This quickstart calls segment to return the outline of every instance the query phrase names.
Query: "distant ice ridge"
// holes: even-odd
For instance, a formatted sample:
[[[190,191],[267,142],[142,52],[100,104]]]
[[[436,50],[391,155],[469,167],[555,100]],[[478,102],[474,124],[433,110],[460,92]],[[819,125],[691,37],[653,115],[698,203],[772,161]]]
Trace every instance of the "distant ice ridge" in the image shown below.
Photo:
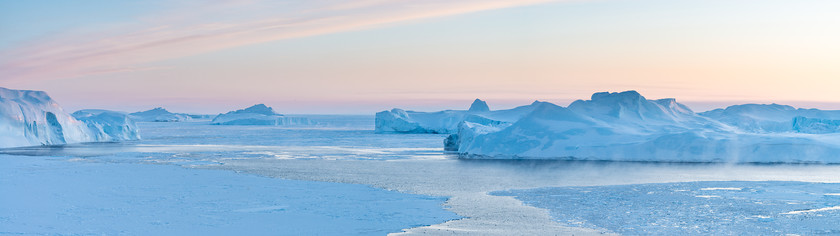
[[[194,120],[209,120],[215,117],[215,115],[199,114],[188,114],[189,117]]]
[[[531,111],[537,105],[542,102],[534,102],[533,104],[506,110],[491,111],[486,103],[482,100],[476,99],[468,110],[450,110],[435,112],[426,112],[408,111],[401,109],[395,108],[389,111],[383,111],[376,114],[375,123],[375,131],[378,133],[428,133],[451,134],[459,133],[460,126],[465,122],[470,122],[466,125],[490,125],[494,126],[512,123]]]
[[[258,104],[247,108],[230,112],[216,116],[211,122],[212,124],[219,125],[300,125],[311,125],[315,123],[304,117],[290,117],[275,113],[273,109],[263,104]]]
[[[581,160],[637,161],[692,162],[793,162],[840,163],[840,134],[807,134],[791,132],[744,132],[744,128],[699,115],[673,99],[648,100],[633,90],[619,93],[595,93],[590,100],[578,100],[566,107],[543,102],[530,105],[530,112],[523,114],[522,118],[510,123],[498,123],[462,121],[458,127],[458,132],[445,139],[446,149],[458,152],[462,158],[491,159],[558,159]],[[810,133],[827,133],[837,126],[837,121],[802,119],[801,126]]]
[[[163,108],[158,107],[153,109],[145,111],[140,112],[130,113],[129,116],[133,119],[137,121],[150,122],[176,122],[189,121],[193,119],[190,115],[181,113],[174,113],[170,112]]]
[[[44,91],[16,90],[0,88],[0,148],[43,145],[57,145],[71,143],[126,140],[139,138],[136,134],[136,128],[132,125],[128,126],[121,125],[130,121],[116,119],[108,114],[92,116],[79,120],[68,114],[53,100]],[[115,133],[116,129],[110,129],[122,126],[120,133]]]
[[[836,132],[840,131],[836,129],[837,125],[834,125],[834,131],[828,126],[832,126],[830,120],[840,120],[840,111],[829,111],[814,109],[799,109],[786,105],[772,104],[768,105],[760,104],[746,104],[731,106],[724,109],[717,109],[701,113],[699,115],[708,117],[738,128],[746,132],[763,133],[786,132],[819,133]],[[795,122],[797,118],[799,123]]]

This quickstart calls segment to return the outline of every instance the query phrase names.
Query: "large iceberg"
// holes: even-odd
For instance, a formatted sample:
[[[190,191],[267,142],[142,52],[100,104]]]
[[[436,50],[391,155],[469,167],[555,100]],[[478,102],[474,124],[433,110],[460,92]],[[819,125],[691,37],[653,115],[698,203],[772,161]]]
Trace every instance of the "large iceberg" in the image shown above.
[[[75,111],[72,115],[73,117],[87,124],[87,125],[94,133],[95,139],[99,141],[111,141],[132,140],[136,140],[140,139],[135,122],[124,113],[106,110],[90,109]]]
[[[132,138],[127,136],[112,135],[102,135],[111,132],[101,129],[105,127],[114,127],[108,119],[101,119],[93,117],[80,121],[64,111],[61,107],[43,91],[15,90],[0,88],[0,148],[43,145],[57,145],[71,143],[126,140]],[[137,134],[132,125],[127,132]],[[84,122],[96,120],[97,124]]]
[[[450,134],[458,133],[460,125],[465,121],[473,123],[489,125],[499,125],[513,122],[532,111],[532,109],[542,102],[534,102],[533,104],[506,110],[491,111],[486,103],[482,100],[476,99],[468,110],[448,110],[436,112],[428,112],[408,111],[396,108],[388,111],[384,111],[376,113],[375,122],[375,131],[378,133],[427,133]]]
[[[291,117],[276,113],[272,108],[262,104],[258,104],[247,108],[229,112],[227,113],[216,116],[211,122],[211,124],[220,125],[310,125],[315,124],[310,119],[303,117]]]
[[[462,158],[499,159],[553,159],[576,160],[637,161],[690,162],[797,162],[840,163],[840,134],[817,135],[788,132],[778,133],[745,132],[740,128],[695,113],[688,108],[672,99],[648,100],[635,91],[617,93],[595,93],[590,100],[577,100],[566,108],[548,103],[540,103],[527,115],[510,125],[482,125],[465,121],[459,127],[459,132],[449,137],[445,142],[448,150],[457,151]]]
[[[181,113],[174,113],[170,112],[163,108],[158,107],[153,109],[145,111],[140,112],[130,113],[129,116],[133,119],[137,121],[148,122],[176,122],[189,121],[193,119],[190,115]]]

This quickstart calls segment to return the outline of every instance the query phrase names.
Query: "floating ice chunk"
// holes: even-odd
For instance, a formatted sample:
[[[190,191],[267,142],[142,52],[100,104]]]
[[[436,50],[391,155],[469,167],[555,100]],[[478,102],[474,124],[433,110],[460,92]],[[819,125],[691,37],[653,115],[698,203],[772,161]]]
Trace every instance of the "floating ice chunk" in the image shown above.
[[[780,213],[785,215],[798,214],[809,213],[826,211],[839,210],[840,210],[840,206],[834,206],[832,207],[828,207],[815,209],[801,210],[787,212],[785,213]]]
[[[118,112],[103,110],[88,109],[77,111],[72,114],[73,117],[87,124],[95,136],[98,141],[111,141],[134,140],[140,139],[135,122],[125,114]]]

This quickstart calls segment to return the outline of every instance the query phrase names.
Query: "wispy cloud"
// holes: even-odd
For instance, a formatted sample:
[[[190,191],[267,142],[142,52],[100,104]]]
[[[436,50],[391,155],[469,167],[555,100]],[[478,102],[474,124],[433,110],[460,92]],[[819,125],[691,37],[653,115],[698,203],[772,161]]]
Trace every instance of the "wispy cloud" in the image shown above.
[[[68,78],[97,74],[156,69],[143,64],[246,45],[285,39],[380,27],[398,23],[473,12],[549,2],[558,0],[463,0],[458,1],[440,0],[366,0],[349,2],[332,0],[298,1],[218,0],[214,4],[200,3],[181,5],[173,10],[151,14],[131,24],[91,32],[66,34],[54,37],[33,40],[29,43],[0,52],[0,81],[8,82]]]

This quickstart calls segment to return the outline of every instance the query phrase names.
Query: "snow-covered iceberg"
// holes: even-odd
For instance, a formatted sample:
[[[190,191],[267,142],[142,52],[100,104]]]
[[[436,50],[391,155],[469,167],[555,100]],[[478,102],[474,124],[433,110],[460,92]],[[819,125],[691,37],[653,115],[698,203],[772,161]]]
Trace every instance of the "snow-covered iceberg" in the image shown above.
[[[672,99],[648,100],[634,90],[620,93],[595,93],[590,100],[577,100],[566,108],[548,103],[539,103],[532,112],[508,126],[478,125],[463,122],[458,133],[451,136],[445,141],[448,150],[457,151],[462,158],[501,159],[555,159],[578,160],[635,161],[695,162],[803,162],[840,163],[840,134],[821,135],[794,133],[747,133],[738,128],[695,113],[685,106]]]
[[[135,122],[124,113],[106,110],[90,109],[75,111],[72,115],[73,117],[87,124],[87,125],[94,133],[95,139],[98,141],[110,141],[133,140],[140,140]]]
[[[134,133],[135,136],[110,135],[112,130],[106,130],[102,128],[119,126],[119,122],[111,125],[112,120],[101,117],[93,117],[80,121],[64,111],[55,101],[42,91],[16,90],[0,88],[0,148],[43,145],[57,145],[71,143],[126,140],[137,138],[133,125],[123,132]],[[97,121],[87,124],[85,121]]]
[[[303,117],[291,117],[276,113],[272,108],[262,104],[258,104],[247,108],[229,112],[227,113],[216,116],[211,122],[211,124],[220,125],[298,125],[310,125],[315,124],[310,119]]]
[[[388,111],[383,111],[376,114],[375,121],[375,131],[378,133],[425,133],[454,134],[459,132],[459,126],[465,121],[480,124],[492,124],[496,125],[513,122],[532,111],[535,106],[542,102],[534,102],[533,104],[506,110],[491,111],[486,103],[482,100],[476,99],[472,104],[468,110],[448,110],[436,112],[428,112],[408,111],[396,108]]]
[[[819,131],[813,130],[820,128],[815,126],[811,127],[804,126],[817,125],[815,121],[823,121],[818,123],[824,123],[830,120],[840,120],[840,111],[830,111],[815,109],[798,109],[791,106],[775,104],[745,104],[730,106],[724,109],[717,109],[705,112],[699,113],[699,115],[711,118],[740,129],[745,132],[760,133],[791,132],[798,132],[809,133],[816,132],[820,133],[831,132],[837,132],[837,129],[823,129]],[[794,120],[800,116],[798,125]]]
[[[130,113],[129,115],[132,119],[136,121],[149,122],[177,122],[188,121],[192,120],[191,116],[187,114],[179,113],[174,113],[170,112],[163,108],[158,107],[153,109],[145,111],[140,112]]]

